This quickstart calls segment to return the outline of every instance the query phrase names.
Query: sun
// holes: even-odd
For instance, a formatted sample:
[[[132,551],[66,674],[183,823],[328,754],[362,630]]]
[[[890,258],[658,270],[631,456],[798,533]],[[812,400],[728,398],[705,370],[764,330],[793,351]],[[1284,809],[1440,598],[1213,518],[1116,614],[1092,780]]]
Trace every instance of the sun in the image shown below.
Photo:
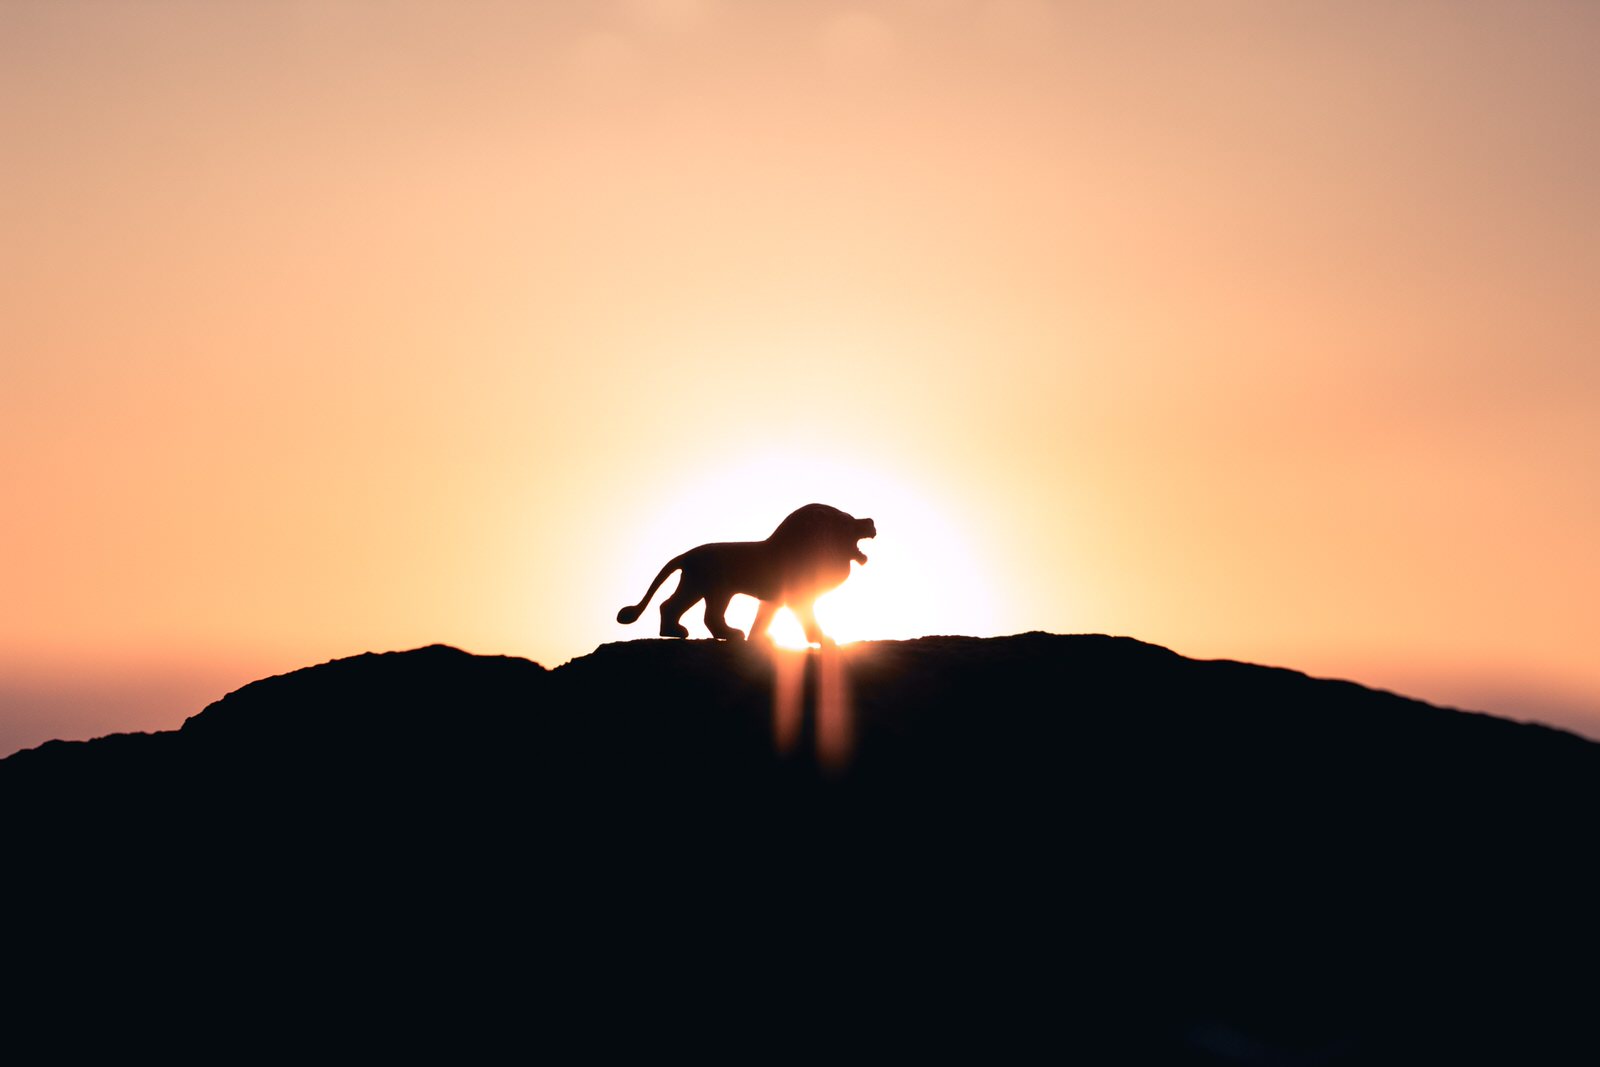
[[[780,455],[748,460],[715,471],[678,491],[653,517],[640,541],[640,560],[633,573],[653,572],[662,559],[693,545],[710,541],[764,539],[789,512],[807,503],[826,503],[856,516],[874,518],[879,536],[860,542],[869,563],[853,563],[851,578],[816,601],[816,613],[823,630],[838,642],[910,638],[932,634],[991,635],[994,631],[990,592],[964,531],[947,515],[952,503],[892,472],[861,464]],[[806,636],[790,611],[780,610],[769,632],[776,643],[788,648],[807,648]],[[730,624],[748,632],[758,603],[749,596],[736,596],[726,615]],[[698,605],[683,620],[693,633],[704,635]]]

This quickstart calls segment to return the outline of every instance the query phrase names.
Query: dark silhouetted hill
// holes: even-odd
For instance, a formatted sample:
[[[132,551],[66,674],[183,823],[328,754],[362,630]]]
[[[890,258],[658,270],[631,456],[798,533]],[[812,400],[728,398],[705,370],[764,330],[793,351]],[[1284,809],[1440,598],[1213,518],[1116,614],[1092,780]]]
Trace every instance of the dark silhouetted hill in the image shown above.
[[[1351,684],[1232,662],[1199,662],[1122,637],[1029,635],[856,644],[838,652],[853,715],[854,760],[834,771],[813,759],[814,707],[794,752],[775,750],[772,719],[780,672],[798,674],[814,699],[822,654],[773,653],[730,643],[645,641],[609,645],[557,669],[438,647],[335,661],[242,687],[169,732],[47,744],[0,762],[0,809],[7,814],[8,946],[48,988],[149,993],[154,975],[175,1005],[290,1044],[312,1018],[378,1045],[428,1041],[459,1055],[512,1045],[523,1053],[736,1054],[748,1059],[927,1055],[1157,1063],[1592,1062],[1600,1052],[1595,1010],[1597,880],[1591,868],[1600,795],[1600,746],[1552,729],[1435,707]]]

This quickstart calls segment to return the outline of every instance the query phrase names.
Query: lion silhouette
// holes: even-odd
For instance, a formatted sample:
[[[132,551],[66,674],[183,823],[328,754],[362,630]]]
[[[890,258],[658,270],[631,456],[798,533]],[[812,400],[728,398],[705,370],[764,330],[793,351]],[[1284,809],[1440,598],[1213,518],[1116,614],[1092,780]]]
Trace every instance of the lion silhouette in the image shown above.
[[[752,639],[765,635],[778,608],[787,605],[801,622],[809,642],[832,643],[816,622],[813,607],[816,597],[842,584],[850,575],[850,561],[867,562],[856,541],[876,536],[872,518],[857,518],[827,505],[812,503],[793,511],[764,541],[707,543],[669,560],[654,579],[640,603],[619,610],[616,621],[625,625],[636,621],[666,578],[675,570],[682,570],[681,580],[672,595],[660,605],[662,637],[687,638],[689,632],[680,622],[681,616],[699,600],[705,599],[705,625],[713,637],[722,640],[745,640],[745,634],[725,621],[725,612],[733,596],[742,593],[758,598],[760,605],[750,633]]]

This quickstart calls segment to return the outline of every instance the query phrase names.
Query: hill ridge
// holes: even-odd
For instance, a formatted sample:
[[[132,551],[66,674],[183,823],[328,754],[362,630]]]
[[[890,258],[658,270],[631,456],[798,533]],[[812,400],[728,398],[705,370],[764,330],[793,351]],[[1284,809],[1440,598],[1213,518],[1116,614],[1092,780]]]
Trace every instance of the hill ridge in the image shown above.
[[[1589,916],[1600,891],[1587,848],[1600,798],[1600,745],[1561,730],[1452,709],[1284,668],[1192,659],[1128,637],[1030,634],[1001,638],[936,637],[794,654],[715,642],[617,641],[552,669],[515,657],[481,657],[447,646],[352,656],[254,682],[214,702],[173,731],[40,746],[0,761],[0,804],[14,816],[4,848],[17,876],[14,909],[52,932],[51,958],[86,959],[113,943],[133,960],[199,952],[221,986],[250,986],[260,957],[288,959],[298,985],[337,1002],[355,987],[373,996],[494,997],[507,958],[555,984],[543,1001],[576,1018],[595,1005],[570,999],[620,968],[656,974],[647,997],[616,994],[608,1012],[696,1012],[710,1002],[751,1014],[825,988],[839,1005],[873,1006],[857,1023],[898,1047],[939,1048],[956,1032],[988,1049],[997,1041],[1117,1061],[1191,1063],[1535,1062],[1600,1051],[1580,982],[1600,950]],[[685,959],[714,976],[709,993],[672,968]],[[343,969],[316,969],[337,944]]]
[[[446,656],[467,661],[521,664],[552,676],[597,657],[607,657],[628,649],[652,648],[719,648],[730,651],[740,646],[708,639],[686,641],[666,638],[643,638],[599,643],[593,651],[548,668],[532,659],[506,654],[479,654],[440,641],[407,649],[363,651],[253,680],[227,693],[187,717],[172,730],[118,732],[94,738],[75,740],[52,739],[0,759],[0,766],[25,753],[60,746],[80,746],[114,738],[160,737],[190,728],[191,723],[240,694],[283,679],[303,677],[341,665],[385,662],[397,659]],[[1169,648],[1129,636],[1099,633],[1055,634],[1042,630],[1001,636],[929,635],[915,638],[852,642],[839,648],[846,658],[872,654],[872,650],[942,646],[946,647],[1041,638],[1090,645],[1102,642],[1109,646],[1134,648],[1193,664],[1243,668],[1253,671],[1278,672],[1314,683],[1350,687],[1359,692],[1387,696],[1411,704],[1468,716],[1476,716],[1566,736],[1590,745],[1597,743],[1560,727],[1472,709],[1434,703],[1393,690],[1371,686],[1351,679],[1313,675],[1295,668],[1226,658],[1202,659],[1185,656]],[[742,651],[754,653],[761,649],[753,644]],[[783,655],[799,655],[796,650],[780,650]]]

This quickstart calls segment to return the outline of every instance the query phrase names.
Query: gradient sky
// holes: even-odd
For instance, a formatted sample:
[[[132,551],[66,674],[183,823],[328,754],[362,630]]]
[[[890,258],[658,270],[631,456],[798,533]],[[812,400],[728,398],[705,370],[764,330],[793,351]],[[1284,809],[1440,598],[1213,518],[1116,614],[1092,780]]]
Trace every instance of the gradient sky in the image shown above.
[[[876,519],[881,532],[832,623],[847,636],[1082,631],[1128,634],[1190,654],[1280,665],[1600,734],[1600,66],[1600,5],[1584,3],[1050,3],[1039,0],[449,2],[0,0],[0,698],[0,754],[53,738],[170,727],[247,680],[343,655],[439,642],[555,663],[652,629],[614,624],[666,558],[700,541],[763,537],[790,508],[817,499]]]

